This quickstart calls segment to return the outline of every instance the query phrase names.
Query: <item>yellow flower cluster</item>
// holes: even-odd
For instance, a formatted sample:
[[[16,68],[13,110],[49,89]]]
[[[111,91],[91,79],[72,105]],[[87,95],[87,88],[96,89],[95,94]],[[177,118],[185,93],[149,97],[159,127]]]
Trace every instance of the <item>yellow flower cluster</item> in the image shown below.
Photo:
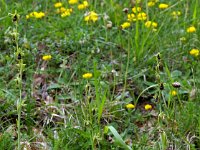
[[[198,49],[193,49],[191,50],[190,51],[190,55],[195,56],[193,57],[198,57],[200,52],[200,50]]]
[[[67,2],[71,5],[78,3],[78,0],[70,0]]]
[[[191,26],[187,28],[187,32],[190,33],[196,32],[196,28],[193,26]]]
[[[159,9],[165,9],[169,7],[169,5],[164,3],[160,3],[162,4],[159,4]]]
[[[93,11],[92,11],[88,13],[87,13],[84,19],[86,22],[93,21],[91,22],[96,22],[98,19],[98,14]]]
[[[158,25],[156,22],[151,21],[147,21],[145,24],[146,27],[148,28],[152,28],[154,32],[155,31],[158,29],[156,29]]]
[[[91,77],[93,76],[92,73],[86,73],[81,76],[85,79],[93,78]]]
[[[53,57],[50,55],[45,55],[41,58],[45,61],[47,61],[51,59]]]
[[[31,14],[26,15],[26,19],[33,18],[39,19],[44,17],[45,15],[45,13],[43,12],[38,12],[34,11],[34,12],[29,13]]]
[[[123,29],[129,28],[131,24],[129,23],[131,22],[124,22],[121,26],[122,30]]]
[[[68,9],[66,9],[62,14],[61,12],[61,17],[63,17],[70,16],[72,12],[72,8]]]
[[[174,11],[170,14],[174,17],[172,18],[176,18],[174,19],[178,18],[179,15],[180,17],[181,13],[180,11]]]
[[[81,10],[88,8],[89,5],[87,1],[83,1],[83,3],[78,5],[78,9]]]
[[[151,0],[147,3],[148,7],[152,7],[160,0]]]
[[[143,13],[141,7],[133,7],[132,10],[133,13],[127,15],[128,20],[127,18],[127,20],[130,22],[140,20],[146,20],[147,19],[147,15],[144,11]]]
[[[62,15],[60,16],[63,17],[70,16],[73,10],[71,8],[69,9],[64,8],[66,7],[61,7],[64,5],[60,2],[57,3],[56,4],[55,2],[54,7],[57,8],[57,13]]]

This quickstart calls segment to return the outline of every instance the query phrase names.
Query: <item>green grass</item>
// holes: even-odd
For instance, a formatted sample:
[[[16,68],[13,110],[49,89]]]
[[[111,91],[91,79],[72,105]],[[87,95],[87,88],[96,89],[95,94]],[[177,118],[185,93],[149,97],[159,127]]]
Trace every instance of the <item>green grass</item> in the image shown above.
[[[123,29],[121,25],[127,21],[127,15],[132,13],[132,4],[128,1],[113,0],[97,1],[88,0],[89,6],[82,11],[76,7],[84,1],[79,0],[78,4],[71,5],[68,1],[61,0],[63,7],[74,9],[68,17],[61,17],[54,6],[57,1],[34,1],[28,0],[20,1],[0,0],[0,7],[0,87],[0,149],[45,149],[62,150],[117,149],[151,150],[184,149],[200,149],[200,100],[199,94],[200,82],[199,56],[200,44],[200,11],[198,7],[200,2],[196,0],[191,1],[187,0],[178,1],[174,0],[169,1],[161,0],[152,7],[147,6],[149,1],[145,0],[138,4],[146,15],[146,19],[131,21],[129,27]],[[85,17],[91,10],[98,14],[98,20],[86,22]],[[45,16],[41,18],[25,18],[32,12],[44,12]],[[146,28],[145,21],[152,21],[157,23],[157,27]],[[197,31],[190,33],[186,32],[190,26],[194,26]],[[165,3],[170,6],[165,9],[159,9],[160,3]],[[180,11],[180,15],[175,18],[171,15],[173,11]],[[82,77],[86,73],[91,73],[92,77],[86,79]],[[42,59],[44,55],[51,55],[51,59],[47,60]],[[132,109],[127,108],[126,104],[132,104],[136,107]],[[190,53],[192,49],[196,49],[196,56]],[[147,104],[152,105],[150,109],[144,109]],[[123,12],[124,8],[129,8],[128,12]],[[173,86],[178,82],[180,87]],[[137,11],[136,16],[141,13]]]

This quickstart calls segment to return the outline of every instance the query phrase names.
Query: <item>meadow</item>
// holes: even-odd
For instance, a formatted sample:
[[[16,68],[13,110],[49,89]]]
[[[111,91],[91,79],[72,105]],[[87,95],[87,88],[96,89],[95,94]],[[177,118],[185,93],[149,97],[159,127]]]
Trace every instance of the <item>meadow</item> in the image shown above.
[[[0,108],[0,150],[114,150],[200,150],[200,70],[199,66],[200,56],[200,0],[69,0],[11,0],[0,0]]]

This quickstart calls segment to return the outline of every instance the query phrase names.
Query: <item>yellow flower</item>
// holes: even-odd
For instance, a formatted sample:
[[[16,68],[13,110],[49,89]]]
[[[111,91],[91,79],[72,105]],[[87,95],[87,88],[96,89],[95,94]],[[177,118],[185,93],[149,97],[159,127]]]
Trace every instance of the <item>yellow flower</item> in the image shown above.
[[[174,11],[170,14],[174,17],[172,18],[176,18],[181,15],[181,12],[179,11]]]
[[[127,19],[129,22],[134,21],[136,21],[136,17],[135,14],[131,13],[133,14],[128,14],[127,17],[129,19]]]
[[[131,24],[128,22],[124,22],[121,26],[122,29],[126,29],[126,28],[130,27]]]
[[[70,5],[71,3],[71,5],[74,4],[78,3],[78,0],[70,0],[68,1]]]
[[[190,51],[190,55],[195,56],[193,57],[198,57],[200,52],[199,51],[198,49],[193,49],[191,50]]]
[[[126,107],[128,109],[134,109],[135,107],[135,105],[131,104],[127,104]]]
[[[169,93],[173,96],[176,96],[177,94],[178,93],[174,90],[173,90]]]
[[[141,12],[141,7],[133,7],[132,10],[133,13],[136,13]]]
[[[155,2],[151,1],[147,3],[148,7],[151,7],[155,5]]]
[[[85,79],[93,78],[91,77],[93,76],[92,73],[86,73],[81,76]]]
[[[139,13],[138,12],[137,19],[140,20],[146,20],[147,18],[147,14],[143,12]]]
[[[148,28],[152,27],[155,28],[159,25],[155,22],[149,21],[148,20],[145,24],[146,27]]]
[[[45,55],[41,58],[46,61],[47,61],[51,59],[53,57],[50,55]]]
[[[152,109],[152,105],[148,104],[145,105],[145,110],[149,110]]]
[[[169,5],[167,4],[162,3],[160,4],[159,5],[160,10],[161,9],[165,9],[169,7]]]
[[[26,15],[26,19],[29,19],[31,17],[28,15]]]
[[[84,20],[88,22],[89,21],[96,22],[98,19],[98,14],[93,11],[89,12],[85,17]]]
[[[26,19],[32,18],[36,18],[39,19],[44,17],[45,15],[45,13],[43,12],[32,12],[28,15],[26,15]]]
[[[57,13],[63,13],[68,10],[64,7],[60,7],[62,8],[57,9]]]
[[[85,8],[84,4],[79,4],[78,7],[79,11],[80,10],[86,9]]]
[[[193,26],[189,26],[191,27],[187,28],[187,32],[190,33],[196,32],[196,28]]]
[[[62,7],[62,3],[60,2],[58,2],[54,4],[54,7],[57,8]]]
[[[87,1],[83,1],[83,5],[86,7],[90,6],[89,5]]]
[[[44,17],[46,15],[42,12],[37,13],[35,14],[35,18],[39,19]]]
[[[78,5],[78,9],[81,10],[86,9],[89,5],[87,1],[83,1],[83,3]]]

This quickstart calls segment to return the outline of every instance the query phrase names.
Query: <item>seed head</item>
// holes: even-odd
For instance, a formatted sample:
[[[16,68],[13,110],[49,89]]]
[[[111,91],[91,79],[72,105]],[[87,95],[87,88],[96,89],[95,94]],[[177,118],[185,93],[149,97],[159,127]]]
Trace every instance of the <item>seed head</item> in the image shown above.
[[[180,88],[181,86],[182,85],[178,82],[174,82],[173,84],[172,82],[172,86],[175,88]]]

